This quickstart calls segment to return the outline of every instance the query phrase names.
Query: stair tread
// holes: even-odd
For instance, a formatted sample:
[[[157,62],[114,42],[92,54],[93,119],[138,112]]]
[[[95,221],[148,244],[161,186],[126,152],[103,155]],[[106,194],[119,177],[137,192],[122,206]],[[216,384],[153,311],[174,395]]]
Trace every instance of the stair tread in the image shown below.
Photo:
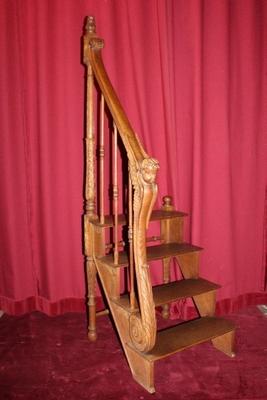
[[[161,259],[174,256],[181,254],[199,251],[203,248],[187,243],[169,243],[167,244],[162,244],[154,246],[149,246],[145,249],[147,249],[147,261],[149,261]],[[123,251],[124,252],[119,252],[119,259],[118,264],[114,264],[113,254],[112,253],[98,259],[103,263],[115,268],[119,267],[128,266],[128,257],[127,252]]]
[[[161,359],[177,352],[181,351],[194,345],[202,343],[227,333],[232,331],[236,328],[232,321],[216,317],[204,317],[198,319],[185,322],[158,332],[157,335],[156,343],[153,349],[147,353],[140,353],[136,351],[149,361],[154,361]],[[132,348],[132,345],[127,345]]]
[[[153,210],[151,214],[150,222],[151,221],[155,221],[174,218],[187,216],[188,214],[183,212],[174,210],[172,211],[157,210]],[[108,227],[112,227],[114,224],[114,216],[112,215],[105,215],[104,218],[104,222],[102,225],[98,219],[91,221],[91,223],[97,226],[108,228]],[[118,214],[118,224],[120,225],[124,225],[127,223],[127,219],[126,215],[122,214]]]
[[[153,294],[156,307],[157,306],[165,304],[176,300],[182,298],[191,297],[214,290],[219,289],[220,285],[216,284],[204,279],[200,278],[198,279],[184,279],[166,284],[155,286],[153,289]]]
[[[214,290],[219,289],[220,285],[211,282],[202,278],[196,279],[184,279],[164,284],[159,285],[152,287],[153,295],[154,302],[156,307],[165,304],[176,301],[180,299],[185,298],[196,296]],[[129,298],[129,294],[125,294],[115,301],[116,303],[131,313]],[[137,309],[132,311],[138,311]]]

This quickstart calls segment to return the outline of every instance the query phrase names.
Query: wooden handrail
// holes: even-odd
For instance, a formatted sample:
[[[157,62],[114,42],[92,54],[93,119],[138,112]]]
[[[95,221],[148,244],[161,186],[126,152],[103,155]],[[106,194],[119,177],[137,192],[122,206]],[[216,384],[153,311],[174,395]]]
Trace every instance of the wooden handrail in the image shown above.
[[[137,282],[139,303],[140,307],[140,315],[132,314],[130,317],[130,336],[135,347],[140,351],[146,352],[154,347],[156,336],[156,324],[155,309],[152,292],[152,288],[149,267],[147,263],[146,248],[146,230],[149,220],[157,195],[157,186],[155,182],[157,170],[159,167],[157,160],[149,157],[143,148],[139,139],[133,130],[106,72],[102,59],[101,51],[104,46],[103,40],[96,35],[94,17],[88,17],[86,22],[84,38],[84,62],[88,69],[88,72],[92,71],[111,114],[127,153],[130,177],[134,188],[133,203],[133,245],[135,268],[135,273]],[[90,106],[91,102],[90,100],[87,106]],[[88,111],[87,116],[92,114]]]
[[[149,158],[144,150],[130,123],[114,89],[110,81],[103,63],[101,51],[104,46],[104,40],[96,36],[94,17],[88,17],[85,28],[84,43],[84,63],[91,66],[93,70],[96,79],[107,104],[114,121],[119,131],[122,140],[127,151],[133,153],[135,159],[140,162],[145,158]]]

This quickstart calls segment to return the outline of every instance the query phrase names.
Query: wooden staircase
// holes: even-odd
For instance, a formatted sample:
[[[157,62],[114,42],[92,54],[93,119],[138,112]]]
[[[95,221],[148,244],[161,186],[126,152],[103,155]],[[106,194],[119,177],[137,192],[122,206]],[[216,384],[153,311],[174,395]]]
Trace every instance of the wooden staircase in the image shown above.
[[[85,141],[86,159],[84,232],[84,244],[87,272],[89,317],[88,336],[91,341],[96,340],[96,313],[95,293],[96,279],[98,275],[134,379],[150,393],[154,393],[154,362],[202,342],[211,341],[214,347],[232,357],[235,327],[232,322],[215,316],[216,291],[220,286],[199,277],[199,256],[202,248],[183,241],[183,227],[186,214],[175,210],[170,196],[164,196],[161,210],[153,210],[157,194],[156,175],[158,167],[158,162],[146,154],[136,134],[133,130],[111,84],[104,67],[101,54],[104,42],[96,35],[94,17],[87,17],[84,38],[84,63],[87,69],[86,137]],[[186,298],[192,298],[199,315],[197,319],[183,322],[158,332],[155,307],[162,307],[162,318],[169,319],[169,303]],[[112,203],[110,215],[105,215],[106,202],[104,197],[105,179],[105,142],[107,134],[111,136],[110,142],[111,154],[108,168],[112,169]],[[127,165],[122,168],[128,179],[127,186],[120,186],[123,214],[119,214],[120,205],[119,200],[118,157],[119,149],[117,140],[121,140],[126,156]],[[151,283],[149,261],[162,260],[162,284],[154,287]],[[170,282],[172,259],[179,266],[183,279]],[[160,236],[147,237],[148,223],[157,221],[160,226]],[[125,289],[121,294],[122,282],[126,282]],[[104,123],[108,117],[109,123]]]

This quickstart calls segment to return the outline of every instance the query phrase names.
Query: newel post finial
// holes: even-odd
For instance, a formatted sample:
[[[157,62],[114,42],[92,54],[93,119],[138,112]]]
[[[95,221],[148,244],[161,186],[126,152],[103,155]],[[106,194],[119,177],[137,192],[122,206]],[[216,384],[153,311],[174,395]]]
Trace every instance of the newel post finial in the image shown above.
[[[92,16],[88,16],[86,19],[85,29],[86,33],[90,34],[94,34],[96,33],[96,29],[95,18]]]

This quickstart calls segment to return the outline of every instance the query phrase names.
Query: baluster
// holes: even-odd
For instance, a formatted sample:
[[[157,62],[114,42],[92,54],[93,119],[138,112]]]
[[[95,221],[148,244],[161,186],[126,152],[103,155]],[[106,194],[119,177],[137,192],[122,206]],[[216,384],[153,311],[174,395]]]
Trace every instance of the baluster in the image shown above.
[[[172,227],[171,223],[173,222],[170,220],[163,220],[161,223],[161,235],[162,235],[164,239],[163,238],[164,243],[170,243],[171,241]],[[171,267],[171,258],[166,258],[162,260],[163,264],[163,283],[166,284],[170,282],[171,276],[170,265]],[[174,207],[172,203],[172,197],[170,196],[164,196],[163,199],[163,203],[162,210],[167,211],[173,211]],[[162,316],[164,319],[168,319],[170,314],[170,309],[169,304],[164,304],[162,307]]]
[[[94,164],[94,155],[95,145],[94,138],[93,109],[93,72],[87,57],[86,38],[84,45],[84,61],[87,67],[87,85],[86,108],[86,136],[85,140],[86,162],[85,199],[85,210],[86,214],[84,223],[85,237],[85,244],[86,266],[88,282],[88,298],[89,316],[88,335],[89,339],[93,341],[96,340],[96,307],[95,296],[96,274],[96,267],[92,255],[93,251],[90,242],[89,221],[96,218],[95,209],[95,187]],[[94,24],[92,20],[88,20],[88,25],[86,28],[86,37],[94,33]]]
[[[113,203],[114,225],[114,264],[117,265],[118,263],[118,164],[118,159],[117,161],[118,155],[118,134],[116,126],[114,122],[113,127],[114,125],[113,140],[113,158],[114,156],[113,163]]]
[[[100,210],[100,223],[104,225],[104,112],[105,102],[103,94],[101,94],[100,113],[100,134],[99,155],[99,160],[100,166],[99,164],[100,174],[99,182],[100,184],[100,204],[99,202]]]
[[[133,202],[132,183],[131,178],[129,173],[128,184],[128,207],[129,219],[128,224],[129,222],[128,230],[129,252],[130,274],[130,307],[133,311],[134,307],[135,309],[136,303],[134,287],[134,265],[133,244]]]
[[[86,144],[86,186],[85,193],[86,203],[85,207],[86,209],[86,213],[89,217],[95,217],[95,188],[94,165],[94,150],[95,143],[94,132],[93,113],[94,109],[93,104],[93,74],[92,69],[90,65],[88,65],[87,80],[87,114],[86,119],[87,123],[86,130],[86,136],[85,140]]]

